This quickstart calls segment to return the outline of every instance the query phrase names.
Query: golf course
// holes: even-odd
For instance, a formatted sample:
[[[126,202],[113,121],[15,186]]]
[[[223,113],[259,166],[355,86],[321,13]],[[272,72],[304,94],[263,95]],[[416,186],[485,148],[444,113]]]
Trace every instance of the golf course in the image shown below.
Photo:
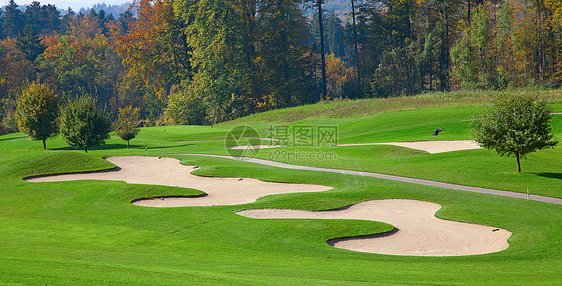
[[[491,99],[485,92],[465,92],[372,99],[324,101],[317,104],[269,111],[210,126],[159,126],[142,128],[129,147],[113,133],[105,145],[84,149],[68,147],[60,136],[47,140],[47,149],[21,132],[0,136],[0,285],[493,285],[562,285],[562,146],[533,152],[521,160],[522,174],[517,171],[516,159],[476,146],[472,122],[481,117]],[[540,91],[552,104],[552,133],[562,140],[562,91]],[[436,137],[431,134],[437,129],[442,129]]]

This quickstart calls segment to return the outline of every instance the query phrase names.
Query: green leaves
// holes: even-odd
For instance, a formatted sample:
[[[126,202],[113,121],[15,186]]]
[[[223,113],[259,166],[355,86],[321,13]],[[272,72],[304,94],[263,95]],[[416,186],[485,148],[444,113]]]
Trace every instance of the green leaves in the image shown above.
[[[495,149],[499,155],[515,155],[518,160],[518,171],[521,172],[519,158],[525,158],[526,155],[535,151],[556,146],[558,142],[554,137],[550,123],[551,118],[549,105],[546,101],[538,99],[536,95],[521,94],[509,95],[504,93],[498,95],[493,98],[493,102],[489,109],[482,118],[476,120],[473,126],[476,130],[475,139],[482,147],[489,149]]]
[[[104,112],[99,111],[96,107],[96,100],[84,96],[70,102],[67,107],[63,109],[60,120],[60,132],[64,139],[70,146],[83,148],[87,153],[87,147],[105,144],[105,141],[109,139],[109,134],[111,125],[107,116]]]
[[[135,138],[140,129],[138,128],[140,109],[138,108],[134,108],[130,105],[123,108],[119,108],[119,113],[118,120],[114,124],[114,128],[117,135],[123,140],[127,141],[127,148],[129,148],[129,141]]]
[[[46,149],[45,139],[46,139],[55,135],[57,131],[57,124],[56,120],[58,115],[58,107],[59,99],[47,86],[33,82],[22,93],[17,102],[17,107],[16,116],[20,131],[27,134],[32,140],[43,140],[43,148]]]

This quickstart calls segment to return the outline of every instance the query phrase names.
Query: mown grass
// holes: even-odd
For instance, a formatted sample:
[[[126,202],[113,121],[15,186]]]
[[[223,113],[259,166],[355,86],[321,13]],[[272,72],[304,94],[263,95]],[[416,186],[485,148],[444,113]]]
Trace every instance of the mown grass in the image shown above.
[[[523,174],[517,173],[515,157],[499,157],[495,151],[481,149],[434,154],[399,147],[379,146],[362,146],[329,148],[324,146],[320,148],[295,146],[291,136],[289,146],[277,149],[261,149],[258,158],[301,165],[366,171],[411,177],[472,186],[505,190],[524,193],[529,189],[530,193],[562,198],[562,151],[559,147],[531,153],[522,163]],[[249,125],[259,130],[263,137],[271,136],[272,132],[267,130],[273,126],[288,126],[289,130],[302,126],[336,126],[338,130],[338,143],[371,143],[446,140],[472,140],[473,132],[471,125],[472,120],[486,110],[483,104],[460,104],[455,106],[418,108],[393,112],[386,112],[368,116],[344,118],[312,117],[300,121],[279,123],[249,122],[251,117],[246,119]],[[311,160],[305,156],[303,160],[293,159],[288,156],[279,156],[281,151],[285,154],[306,153],[314,153],[335,154],[336,160]],[[552,131],[558,139],[562,141],[562,115],[552,115]],[[559,101],[559,93],[548,98],[553,102],[553,111],[560,112],[562,105]],[[445,129],[437,136],[431,136],[433,130],[439,127]],[[292,110],[284,110],[286,118],[296,117]],[[283,112],[283,110],[265,113],[261,116],[268,119],[271,114]],[[194,149],[194,153],[209,153]],[[214,152],[224,154],[222,150]],[[378,99],[374,101],[385,102]]]
[[[67,147],[59,137],[48,141],[49,150],[41,150],[41,143],[29,140],[20,134],[0,136],[0,284],[63,285],[387,285],[556,285],[562,284],[562,240],[562,208],[558,205],[444,189],[349,175],[281,169],[227,159],[179,155],[183,153],[203,153],[228,154],[221,139],[232,127],[231,123],[213,127],[184,126],[143,128],[128,150],[124,142],[113,136],[106,146],[92,148],[88,153]],[[332,238],[376,233],[390,230],[392,226],[375,222],[340,220],[260,220],[245,218],[235,214],[237,210],[259,208],[283,208],[317,210],[334,209],[368,199],[408,198],[434,202],[444,206],[436,215],[441,218],[505,228],[513,233],[508,250],[491,254],[459,257],[407,257],[371,254],[342,250],[328,246],[325,241]],[[149,156],[166,156],[181,159],[183,164],[202,166],[195,174],[207,176],[250,177],[270,181],[331,185],[332,190],[319,193],[284,194],[265,197],[250,205],[170,208],[148,208],[129,204],[134,198],[200,194],[199,190],[130,184],[111,181],[80,181],[49,183],[29,183],[20,179],[28,176],[52,173],[87,171],[114,167],[102,158],[109,156],[145,155],[145,145]],[[390,146],[357,146],[355,147],[298,149],[304,152],[313,151],[337,152],[338,161],[300,161],[291,163],[320,165],[334,168],[363,169],[421,177],[435,176],[437,181],[457,180],[495,184],[501,189],[511,188],[511,184],[533,184],[560,190],[560,149],[537,152],[523,162],[524,174],[516,174],[510,169],[514,159],[497,157],[492,151],[479,150],[434,154]],[[483,107],[476,105],[432,107],[345,118],[317,117],[293,123],[338,124],[342,142],[378,140],[389,141],[434,139],[426,132],[439,122],[445,123],[442,139],[461,139],[469,137],[468,123],[464,120]],[[266,135],[270,122],[254,122],[250,124]],[[560,138],[562,122],[555,121],[555,132]],[[195,140],[211,141],[177,143]],[[558,103],[555,108],[562,111],[562,106]]]
[[[561,265],[560,220],[561,208],[556,205],[455,191],[362,177],[280,169],[224,159],[182,156],[184,163],[202,166],[198,173],[206,175],[235,176],[249,176],[261,179],[298,183],[306,182],[334,186],[333,190],[321,193],[290,194],[265,197],[252,204],[237,206],[170,208],[149,208],[130,205],[130,198],[174,193],[188,195],[192,191],[158,186],[133,185],[120,182],[81,181],[52,183],[13,182],[0,188],[3,203],[0,207],[0,240],[0,281],[7,283],[42,284],[118,285],[129,284],[144,285],[193,284],[236,285],[302,285],[431,284],[452,285],[485,284],[501,276],[506,276],[496,284],[556,284],[561,282],[558,271]],[[514,232],[509,250],[487,255],[439,258],[402,257],[361,253],[331,248],[324,242],[330,238],[387,231],[391,226],[371,222],[338,220],[256,220],[234,215],[237,210],[253,208],[288,208],[318,210],[336,208],[367,199],[406,198],[437,202],[444,206],[437,215],[443,218],[502,227]],[[76,164],[76,170],[86,168],[85,164]]]

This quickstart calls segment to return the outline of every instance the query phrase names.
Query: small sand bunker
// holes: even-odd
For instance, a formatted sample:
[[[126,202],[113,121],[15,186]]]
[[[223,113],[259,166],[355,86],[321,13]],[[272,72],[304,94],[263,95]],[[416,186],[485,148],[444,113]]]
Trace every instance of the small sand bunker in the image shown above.
[[[105,159],[117,166],[117,170],[80,174],[71,174],[47,176],[25,179],[31,182],[45,182],[79,180],[115,180],[138,184],[164,185],[197,189],[205,192],[207,196],[193,198],[187,197],[153,198],[149,199],[135,200],[133,204],[141,206],[164,207],[231,205],[251,203],[264,196],[276,194],[304,192],[318,192],[332,189],[331,187],[306,184],[294,184],[267,182],[248,178],[227,178],[201,177],[190,174],[195,167],[181,165],[179,160],[170,158],[142,157],[112,157]]]
[[[285,147],[288,145],[241,145],[239,146],[235,146],[231,147],[231,149],[235,150],[239,150],[256,149],[265,149],[272,148]]]
[[[380,221],[394,225],[396,229],[389,235],[337,239],[329,241],[329,244],[335,247],[355,251],[382,254],[420,256],[454,256],[483,254],[496,252],[506,249],[509,245],[507,241],[511,234],[509,231],[492,227],[457,222],[438,219],[433,215],[442,207],[438,204],[415,200],[394,199],[390,200],[377,200],[358,203],[342,210],[322,211],[283,210],[267,209],[245,210],[236,213],[246,217],[264,219],[350,219]]]
[[[447,152],[456,151],[475,149],[481,148],[475,141],[465,140],[455,140],[453,141],[429,141],[407,142],[400,142],[378,143],[364,143],[342,144],[338,144],[338,147],[343,146],[352,146],[375,145],[390,145],[414,149],[421,150],[425,151],[431,154]]]

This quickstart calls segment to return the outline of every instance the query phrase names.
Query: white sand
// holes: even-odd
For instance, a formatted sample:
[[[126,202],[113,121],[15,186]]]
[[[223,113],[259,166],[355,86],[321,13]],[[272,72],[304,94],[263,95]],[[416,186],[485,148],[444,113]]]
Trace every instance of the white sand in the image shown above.
[[[197,189],[205,192],[208,196],[193,198],[167,198],[163,200],[159,198],[134,201],[135,205],[155,207],[207,206],[218,205],[231,205],[251,203],[264,196],[275,194],[303,192],[317,192],[332,189],[331,187],[305,184],[294,184],[267,182],[248,178],[227,178],[201,177],[190,174],[194,167],[181,165],[178,159],[150,157],[112,157],[105,159],[120,167],[119,171],[79,174],[69,174],[27,179],[32,182],[45,182],[79,180],[113,180],[124,181],[129,183],[173,186]]]
[[[236,150],[240,150],[257,149],[266,149],[271,148],[286,147],[286,145],[241,145],[239,146],[235,146],[231,147],[231,149]]]
[[[384,237],[350,238],[340,239],[333,243],[335,247],[363,252],[398,255],[448,256],[482,254],[500,251],[508,247],[507,239],[512,234],[505,230],[491,231],[496,228],[436,219],[434,213],[441,207],[437,204],[412,200],[378,200],[359,203],[343,210],[315,212],[292,210],[249,210],[237,212],[241,215],[254,218],[300,218],[323,219],[356,219],[386,222],[393,225],[399,230],[395,233]],[[200,177],[190,174],[194,167],[182,166],[177,159],[148,157],[112,157],[106,159],[120,168],[114,171],[79,174],[58,175],[27,179],[32,182],[44,182],[78,180],[118,180],[130,183],[174,186],[192,188],[204,191],[208,196],[195,198],[160,198],[137,200],[134,204],[142,206],[157,207],[203,206],[244,204],[253,202],[264,196],[274,194],[304,192],[317,192],[331,189],[330,187],[315,185],[264,182],[256,179],[240,178],[218,178]]]
[[[433,214],[442,207],[438,204],[414,200],[392,199],[394,200],[380,200],[361,202],[343,210],[312,212],[313,211],[260,209],[240,211],[236,213],[245,217],[265,219],[281,218],[304,219],[352,219],[378,221],[385,222],[395,226],[399,230],[395,233],[384,237],[345,238],[333,243],[335,247],[349,250],[372,253],[396,255],[429,256],[450,256],[482,254],[496,252],[503,250],[509,246],[507,240],[511,234],[508,230],[501,229],[493,231],[497,228],[492,227],[456,222],[438,219]]]
[[[364,143],[342,144],[338,144],[338,147],[343,146],[352,146],[375,145],[390,145],[409,148],[413,149],[422,150],[432,154],[445,152],[458,151],[464,150],[477,149],[481,148],[475,141],[467,140],[456,140],[452,141],[428,141],[406,142],[400,142],[378,143]]]
[[[454,140],[452,141],[428,141],[406,142],[371,143],[361,143],[339,144],[336,147],[357,146],[380,145],[390,145],[425,151],[431,154],[455,151],[477,149],[481,148],[475,141],[467,140]],[[230,149],[248,150],[249,149],[264,149],[271,148],[286,147],[286,145],[247,145],[235,146]]]

